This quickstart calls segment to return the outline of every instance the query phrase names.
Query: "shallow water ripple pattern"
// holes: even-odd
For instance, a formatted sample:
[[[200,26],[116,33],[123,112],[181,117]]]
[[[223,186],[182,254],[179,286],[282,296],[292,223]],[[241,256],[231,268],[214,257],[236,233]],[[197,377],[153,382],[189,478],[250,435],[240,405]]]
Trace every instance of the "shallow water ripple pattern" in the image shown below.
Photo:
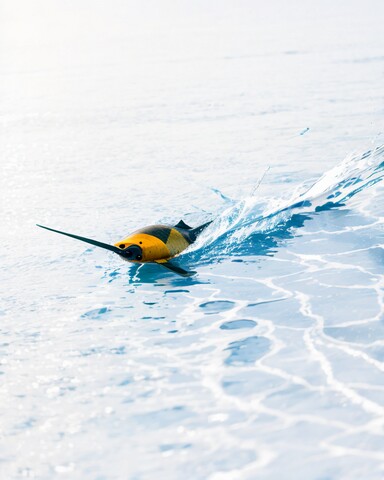
[[[19,465],[19,475],[46,478],[58,473],[71,478],[125,478],[121,471],[131,472],[129,478],[195,478],[228,479],[276,478],[276,472],[294,468],[296,478],[378,478],[382,477],[384,442],[383,369],[383,249],[374,240],[380,237],[384,220],[368,210],[363,200],[355,210],[333,210],[322,213],[301,230],[300,235],[271,257],[225,262],[200,270],[200,281],[177,279],[167,273],[153,284],[144,277],[129,280],[113,268],[103,274],[100,285],[83,295],[58,299],[58,310],[67,312],[43,329],[27,323],[2,333],[14,340],[2,343],[3,403],[3,433],[9,440],[2,450],[11,477],[13,466]],[[356,227],[359,207],[370,221],[363,229]],[[375,197],[383,200],[383,188],[376,187]],[[25,368],[25,382],[20,383],[20,368]],[[92,306],[79,315],[79,305]],[[125,457],[127,437],[130,451]]]

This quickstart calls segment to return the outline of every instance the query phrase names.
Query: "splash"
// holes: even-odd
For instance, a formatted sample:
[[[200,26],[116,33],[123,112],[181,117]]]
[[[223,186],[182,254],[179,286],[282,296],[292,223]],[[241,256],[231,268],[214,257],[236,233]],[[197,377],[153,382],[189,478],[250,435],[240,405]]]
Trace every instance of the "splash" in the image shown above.
[[[183,256],[186,261],[190,259],[202,263],[209,258],[220,258],[230,255],[272,255],[282,239],[293,237],[295,229],[300,228],[309,219],[318,212],[344,206],[348,200],[359,192],[380,181],[384,176],[384,145],[377,147],[362,154],[352,154],[347,157],[338,165],[324,174],[314,184],[309,187],[304,184],[298,186],[288,198],[284,197],[261,199],[253,194],[236,202],[225,197],[226,205],[207,231],[202,234],[197,241]]]

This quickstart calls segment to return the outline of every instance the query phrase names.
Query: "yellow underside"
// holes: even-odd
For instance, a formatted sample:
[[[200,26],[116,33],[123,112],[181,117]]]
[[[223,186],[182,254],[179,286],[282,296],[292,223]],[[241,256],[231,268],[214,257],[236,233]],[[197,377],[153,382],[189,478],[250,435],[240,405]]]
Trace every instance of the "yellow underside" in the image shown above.
[[[175,256],[187,248],[189,244],[181,234],[176,229],[171,229],[171,232],[167,241],[166,244],[155,236],[143,233],[135,233],[125,238],[114,244],[114,246],[118,247],[124,243],[126,249],[131,245],[139,245],[142,249],[142,260],[136,262],[136,263],[160,261],[166,261]]]

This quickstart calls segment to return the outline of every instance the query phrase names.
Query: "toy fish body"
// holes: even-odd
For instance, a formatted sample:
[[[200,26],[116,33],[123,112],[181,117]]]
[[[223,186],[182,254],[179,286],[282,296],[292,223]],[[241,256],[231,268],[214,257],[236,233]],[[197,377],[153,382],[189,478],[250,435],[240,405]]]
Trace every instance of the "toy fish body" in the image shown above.
[[[71,237],[114,252],[118,254],[124,259],[130,262],[137,263],[157,263],[181,275],[186,276],[191,275],[196,272],[189,272],[169,262],[169,260],[178,255],[196,240],[198,236],[211,222],[208,222],[195,228],[190,227],[181,220],[176,226],[160,225],[154,225],[142,228],[112,245],[107,244],[91,239],[45,227],[41,225],[36,225],[42,228]]]
[[[165,225],[153,225],[137,230],[127,237],[114,244],[114,246],[124,251],[127,257],[133,256],[131,261],[148,262],[153,262],[173,258],[184,250],[195,241],[203,226],[193,229],[187,225],[182,220],[178,224],[172,227]]]

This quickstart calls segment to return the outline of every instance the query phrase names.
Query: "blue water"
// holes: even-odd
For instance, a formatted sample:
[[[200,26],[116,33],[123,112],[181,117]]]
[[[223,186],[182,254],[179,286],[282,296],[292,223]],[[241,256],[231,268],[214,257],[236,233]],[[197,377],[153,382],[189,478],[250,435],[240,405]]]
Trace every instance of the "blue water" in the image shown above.
[[[382,479],[384,475],[384,268],[384,143],[383,132],[384,68],[383,3],[377,0],[333,2],[326,0],[315,7],[304,0],[220,2],[125,1],[52,3],[48,0],[1,2],[0,29],[1,166],[0,187],[1,230],[0,381],[1,428],[0,478],[120,480],[172,479],[247,480],[259,479],[332,480]],[[130,265],[111,253],[34,227],[38,223],[111,243],[142,226],[158,223],[175,224],[181,219],[193,226],[213,220],[197,241],[174,261],[198,274],[185,279],[155,265]]]

